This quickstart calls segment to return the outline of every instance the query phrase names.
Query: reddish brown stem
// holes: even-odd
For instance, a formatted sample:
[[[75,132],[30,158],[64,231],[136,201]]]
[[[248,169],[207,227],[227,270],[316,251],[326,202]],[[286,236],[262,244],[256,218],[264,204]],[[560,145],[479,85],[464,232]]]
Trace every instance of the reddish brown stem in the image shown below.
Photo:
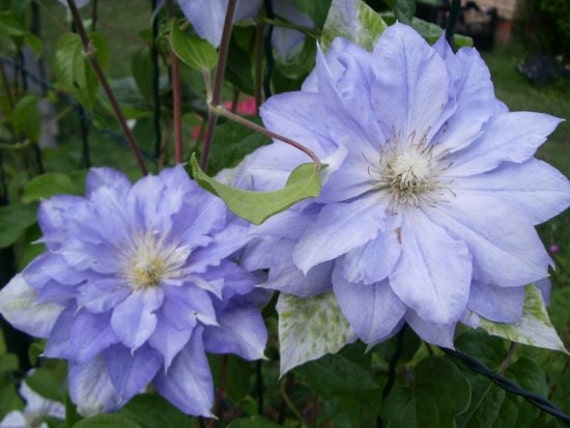
[[[137,145],[134,137],[126,122],[125,118],[104,74],[100,66],[94,53],[92,45],[84,27],[77,7],[74,0],[67,0],[68,6],[74,21],[77,32],[81,39],[85,53],[95,73],[107,96],[114,112],[116,118],[126,138],[132,152],[143,175],[147,175],[148,171],[145,164],[141,153]]]

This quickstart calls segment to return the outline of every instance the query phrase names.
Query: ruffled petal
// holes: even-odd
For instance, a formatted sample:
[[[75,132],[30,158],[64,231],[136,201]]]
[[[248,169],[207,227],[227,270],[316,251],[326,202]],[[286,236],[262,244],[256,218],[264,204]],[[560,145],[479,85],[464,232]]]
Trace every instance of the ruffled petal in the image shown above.
[[[52,358],[64,358],[79,363],[84,363],[93,359],[104,350],[113,344],[117,343],[119,339],[111,327],[109,314],[93,314],[85,310],[78,310],[74,307],[70,306],[63,311],[54,326],[45,348],[45,355]]]
[[[163,309],[164,314],[175,327],[181,330],[193,330],[197,320],[205,324],[217,325],[216,315],[211,298],[207,292],[196,287],[190,286],[184,286],[182,287],[169,287],[166,291],[166,297]]]
[[[209,417],[213,416],[211,410],[214,399],[213,382],[202,340],[202,328],[197,328],[194,332],[190,341],[177,356],[170,367],[166,372],[160,370],[154,382],[158,391],[174,405],[187,414]]]
[[[313,267],[323,262],[331,260],[365,244],[376,237],[379,232],[383,230],[386,215],[384,207],[385,203],[372,196],[355,200],[355,202],[331,204],[325,206],[320,213],[315,223],[306,231],[293,251],[293,259],[295,263],[305,274]]]
[[[144,290],[134,292],[116,307],[113,311],[110,322],[114,331],[124,345],[131,349],[135,349],[142,345],[152,334],[156,328],[157,318],[154,312],[161,306],[164,299],[164,292],[159,288],[154,287]]]
[[[465,309],[468,299],[472,272],[471,257],[464,243],[451,237],[445,230],[429,220],[423,212],[415,209],[408,209],[402,213],[404,217],[401,232],[402,253],[394,271],[389,278],[393,290],[402,301],[422,318],[438,324],[449,324],[457,321]]]
[[[446,66],[443,60],[414,29],[398,23],[386,29],[373,50],[373,67],[376,74],[371,94],[377,119],[381,123],[384,135],[396,137],[404,145],[412,142],[419,143],[426,137],[443,112],[448,101],[449,80]]]
[[[470,193],[459,193],[448,203],[439,204],[437,211],[431,211],[430,216],[433,221],[447,230],[450,235],[465,242],[473,258],[474,278],[482,282],[502,287],[520,286],[528,284],[547,276],[548,268],[551,261],[533,226],[523,213],[502,202],[499,197]]]
[[[335,269],[332,280],[334,292],[343,313],[360,339],[371,346],[393,335],[397,326],[399,326],[407,308],[392,290],[387,280],[369,285],[352,283],[345,280],[339,272]]]
[[[86,197],[89,199],[92,194],[101,187],[105,187],[115,195],[116,200],[123,200],[132,185],[132,184],[126,175],[121,172],[111,168],[103,167],[91,168],[87,176],[86,183]]]
[[[391,274],[400,256],[403,247],[399,241],[399,232],[401,229],[402,216],[397,215],[388,218],[385,232],[379,233],[376,238],[369,241],[366,244],[347,253],[339,259],[338,266],[342,275],[348,282],[370,284],[376,283],[385,279]]]
[[[561,119],[545,114],[526,112],[512,112],[496,115],[483,126],[483,134],[477,141],[450,157],[451,162],[447,174],[454,177],[469,176],[489,171],[498,167],[501,163],[508,162],[521,163],[530,159],[534,154],[539,146],[546,141],[547,136],[552,133],[561,120]]]
[[[483,194],[487,197],[494,197],[502,203],[512,203],[521,214],[529,217],[532,224],[539,224],[562,212],[570,205],[570,181],[557,170],[542,161],[533,158],[522,164],[504,164],[490,172],[468,177],[458,177],[454,179],[453,185],[457,192]]]
[[[227,309],[218,315],[219,326],[206,327],[204,331],[204,345],[207,352],[220,354],[231,353],[238,355],[247,360],[254,360],[264,358],[264,351],[267,339],[267,331],[260,312],[258,309],[252,306],[239,306]]]
[[[129,400],[136,394],[140,392],[152,381],[162,364],[162,359],[159,352],[145,345],[133,352],[121,344],[117,344],[105,351],[103,355],[105,364],[107,368],[108,375],[120,400],[125,403]]]
[[[173,360],[176,356],[187,344],[191,336],[193,329],[178,329],[173,325],[165,314],[159,314],[156,328],[154,332],[150,337],[148,341],[149,345],[162,354],[164,361],[165,370],[168,370]]]

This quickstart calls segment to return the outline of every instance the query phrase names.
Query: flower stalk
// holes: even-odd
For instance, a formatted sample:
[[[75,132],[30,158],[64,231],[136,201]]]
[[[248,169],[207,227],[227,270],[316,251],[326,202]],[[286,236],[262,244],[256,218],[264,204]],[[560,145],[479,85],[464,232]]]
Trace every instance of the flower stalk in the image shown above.
[[[216,72],[210,105],[215,106],[221,104],[221,97],[224,78],[227,61],[232,26],[237,0],[229,0],[225,18],[222,36],[219,52],[218,66]],[[214,110],[210,108],[204,142],[203,151],[200,162],[201,169],[205,170],[208,164],[208,160],[217,120],[218,116]]]

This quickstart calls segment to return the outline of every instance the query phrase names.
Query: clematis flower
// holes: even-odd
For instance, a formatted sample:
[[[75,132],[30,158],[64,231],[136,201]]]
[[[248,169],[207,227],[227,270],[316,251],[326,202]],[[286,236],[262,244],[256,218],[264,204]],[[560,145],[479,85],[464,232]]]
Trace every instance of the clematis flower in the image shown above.
[[[257,306],[260,295],[250,292],[262,278],[239,267],[231,257],[244,243],[244,227],[232,220],[222,202],[200,188],[190,180],[181,166],[162,171],[158,176],[147,176],[133,184],[120,172],[107,168],[92,169],[88,175],[86,198],[66,195],[52,197],[40,204],[39,221],[47,251],[33,261],[0,292],[0,313],[17,328],[37,337],[46,338],[45,356],[69,360],[69,393],[81,412],[86,415],[117,409],[149,384],[176,406],[188,414],[210,416],[213,397],[213,382],[205,353],[233,353],[249,360],[262,358],[267,333]]]
[[[371,346],[394,335],[406,322],[429,343],[452,347],[455,325],[462,320],[476,326],[478,317],[501,323],[515,323],[522,315],[526,285],[547,277],[551,261],[533,226],[563,211],[570,203],[570,183],[560,172],[532,156],[561,120],[543,113],[511,112],[496,98],[488,69],[475,49],[464,48],[454,53],[443,38],[432,47],[408,26],[397,24],[385,30],[371,53],[344,39],[336,39],[326,53],[318,55],[316,68],[304,83],[301,91],[275,95],[262,106],[261,113],[266,128],[306,144],[329,166],[324,172],[321,196],[278,215],[253,232],[263,239],[248,248],[245,265],[271,268],[266,286],[299,296],[311,296],[332,289],[344,315],[360,338]],[[292,168],[307,161],[306,155],[278,141],[251,154],[235,172],[237,185],[263,191],[283,187]]]
[[[200,37],[204,38],[216,47],[220,45],[228,0],[177,0],[184,14]],[[276,27],[272,35],[272,43],[281,59],[286,60],[301,46],[304,39],[304,34],[296,30]],[[298,10],[294,4],[293,0],[272,0],[274,14],[300,26],[311,27],[315,24],[309,18]],[[246,19],[255,19],[260,8],[263,4],[263,0],[238,0],[234,17],[234,23]]]

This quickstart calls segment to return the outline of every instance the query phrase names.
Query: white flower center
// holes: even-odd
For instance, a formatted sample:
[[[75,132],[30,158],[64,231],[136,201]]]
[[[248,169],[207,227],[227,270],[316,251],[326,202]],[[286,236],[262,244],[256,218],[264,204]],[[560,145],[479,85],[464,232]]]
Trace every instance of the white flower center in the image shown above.
[[[156,233],[148,233],[144,235],[137,235],[128,247],[123,256],[123,274],[129,285],[136,290],[142,290],[153,287],[159,286],[162,280],[179,278],[185,275],[185,265],[190,252],[187,248],[179,246],[175,244],[166,244],[163,239]]]
[[[393,142],[387,142],[383,149],[378,163],[368,169],[375,189],[387,191],[391,198],[391,207],[395,212],[401,205],[419,207],[422,203],[433,205],[440,201],[445,200],[444,194],[448,192],[453,193],[449,187],[443,184],[440,175],[447,167],[444,161],[433,156],[432,146],[426,147],[424,140],[421,144],[408,144],[405,148],[401,148],[397,141]]]

